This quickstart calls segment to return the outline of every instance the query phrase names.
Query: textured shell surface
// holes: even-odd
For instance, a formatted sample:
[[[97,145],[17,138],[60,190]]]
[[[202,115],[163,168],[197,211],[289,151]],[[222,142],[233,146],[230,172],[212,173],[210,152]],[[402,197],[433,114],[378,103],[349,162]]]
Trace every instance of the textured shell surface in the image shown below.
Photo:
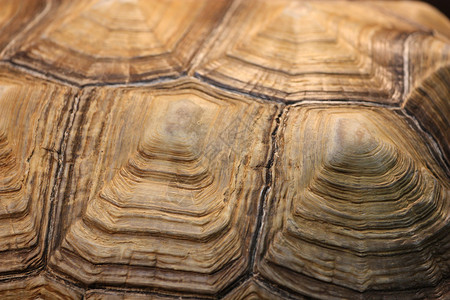
[[[5,299],[398,299],[450,299],[450,21],[435,8],[418,1],[175,0],[0,0],[0,298]]]

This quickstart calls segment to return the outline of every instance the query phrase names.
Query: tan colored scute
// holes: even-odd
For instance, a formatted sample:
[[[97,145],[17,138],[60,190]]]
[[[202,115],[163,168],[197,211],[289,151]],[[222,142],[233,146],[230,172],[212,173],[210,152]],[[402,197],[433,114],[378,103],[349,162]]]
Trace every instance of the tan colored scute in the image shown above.
[[[415,1],[187,0],[0,0],[0,299],[414,299],[450,299],[450,20],[431,6]]]

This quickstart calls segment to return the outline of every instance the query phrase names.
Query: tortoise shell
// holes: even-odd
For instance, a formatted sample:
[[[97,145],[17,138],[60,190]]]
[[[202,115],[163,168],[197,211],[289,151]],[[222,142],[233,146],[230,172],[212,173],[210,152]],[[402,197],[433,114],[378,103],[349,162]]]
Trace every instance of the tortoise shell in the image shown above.
[[[0,295],[6,299],[210,299],[292,299],[315,298],[338,299],[448,299],[450,295],[450,21],[432,7],[419,2],[253,0],[213,1],[202,0],[0,1],[0,17]]]

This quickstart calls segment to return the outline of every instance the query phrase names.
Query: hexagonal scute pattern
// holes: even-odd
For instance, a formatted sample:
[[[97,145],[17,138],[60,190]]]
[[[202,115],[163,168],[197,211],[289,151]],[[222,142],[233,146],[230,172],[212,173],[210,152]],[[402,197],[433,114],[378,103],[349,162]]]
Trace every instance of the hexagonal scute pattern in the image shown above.
[[[164,77],[176,77],[185,72],[194,54],[224,13],[229,4],[225,1],[187,0],[137,1],[123,1],[86,0],[82,1],[66,1],[58,5],[54,5],[47,13],[55,17],[46,18],[35,27],[29,37],[10,49],[11,60],[19,64],[50,73],[56,77],[80,84],[114,82],[128,82],[148,80]],[[174,20],[167,23],[167,19]]]
[[[400,103],[403,91],[403,46],[409,33],[417,29],[412,23],[388,14],[377,7],[368,7],[368,3],[340,1],[277,1],[253,0],[240,2],[226,26],[221,27],[222,31],[211,49],[205,48],[205,56],[196,71],[196,75],[221,86],[237,88],[261,97],[277,98],[286,102],[311,99],[334,100],[360,100],[390,104]]]
[[[362,292],[397,290],[404,296],[408,294],[407,290],[433,287],[449,275],[450,267],[450,222],[449,183],[439,166],[433,160],[424,142],[409,126],[403,118],[392,110],[349,105],[345,106],[302,105],[289,108],[282,125],[283,129],[279,137],[279,151],[275,165],[274,186],[267,205],[269,213],[265,222],[264,236],[259,247],[258,268],[263,276],[297,292],[313,296],[353,297]]]
[[[57,170],[57,157],[56,153],[60,151],[63,134],[63,130],[58,129],[64,128],[68,119],[68,112],[70,108],[70,99],[74,94],[73,89],[57,85],[29,76],[0,64],[0,220],[0,278],[5,273],[11,273],[33,269],[41,264],[48,223],[49,207],[49,201]]]
[[[450,100],[450,21],[425,3],[405,1],[191,0],[0,0],[0,299],[306,299],[450,299]]]
[[[52,269],[86,284],[103,284],[162,288],[201,293],[215,293],[247,269],[252,236],[255,230],[260,194],[264,186],[264,172],[269,149],[271,145],[270,131],[278,106],[227,93],[191,80],[180,81],[148,87],[90,88],[84,90],[67,147],[67,162],[60,192],[59,223],[55,227],[57,231],[49,262]]]

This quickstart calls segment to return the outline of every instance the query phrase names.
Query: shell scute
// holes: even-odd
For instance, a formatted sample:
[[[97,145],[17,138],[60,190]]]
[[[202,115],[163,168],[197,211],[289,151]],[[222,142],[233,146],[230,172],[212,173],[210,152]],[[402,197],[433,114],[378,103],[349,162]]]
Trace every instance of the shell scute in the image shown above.
[[[184,1],[174,0],[152,1],[105,1],[88,1],[64,2],[58,5],[54,4],[48,13],[57,18],[47,18],[38,24],[28,38],[8,50],[8,55],[13,62],[49,73],[56,77],[78,84],[107,83],[149,81],[160,78],[172,78],[180,76],[188,69],[190,62],[197,50],[224,13],[228,5],[225,1]]]
[[[206,48],[202,62],[194,69],[197,76],[224,86],[231,87],[257,96],[273,98],[288,102],[307,100],[360,100],[398,106],[402,99],[403,87],[403,45],[408,33],[415,29],[410,24],[389,16],[375,9],[368,11],[362,4],[336,1],[305,2],[283,1],[243,1],[235,10],[233,15],[226,27],[219,33],[212,49]]]
[[[410,289],[420,287],[433,287],[448,275],[449,265],[445,255],[449,250],[450,241],[448,235],[442,234],[449,230],[449,188],[442,170],[432,157],[420,136],[414,133],[400,116],[387,109],[367,109],[353,106],[343,107],[302,105],[292,107],[284,120],[285,128],[280,137],[280,153],[275,164],[275,187],[269,199],[274,215],[269,215],[265,224],[265,236],[260,245],[260,260],[257,267],[265,277],[298,292],[317,296],[312,287],[305,284],[294,285],[291,279],[308,277],[342,287],[342,295],[350,296],[356,292],[368,292],[386,289]],[[296,137],[287,144],[282,142],[292,136]]]
[[[80,106],[86,107],[85,120],[76,120],[74,128],[79,128],[69,141],[68,156],[78,156],[72,173],[64,177],[68,180],[62,184],[61,203],[75,203],[71,206],[62,206],[58,235],[62,238],[54,247],[49,266],[58,273],[88,284],[123,284],[133,286],[168,288],[188,292],[215,293],[247,269],[250,245],[256,222],[256,212],[264,180],[263,173],[266,156],[270,146],[270,129],[277,105],[267,105],[226,93],[186,80],[180,83],[168,84],[152,89],[135,87],[119,90],[112,88],[94,88],[81,97]],[[235,127],[240,128],[229,135],[221,132]],[[125,97],[134,101],[116,101]],[[77,142],[83,143],[77,151]]]

